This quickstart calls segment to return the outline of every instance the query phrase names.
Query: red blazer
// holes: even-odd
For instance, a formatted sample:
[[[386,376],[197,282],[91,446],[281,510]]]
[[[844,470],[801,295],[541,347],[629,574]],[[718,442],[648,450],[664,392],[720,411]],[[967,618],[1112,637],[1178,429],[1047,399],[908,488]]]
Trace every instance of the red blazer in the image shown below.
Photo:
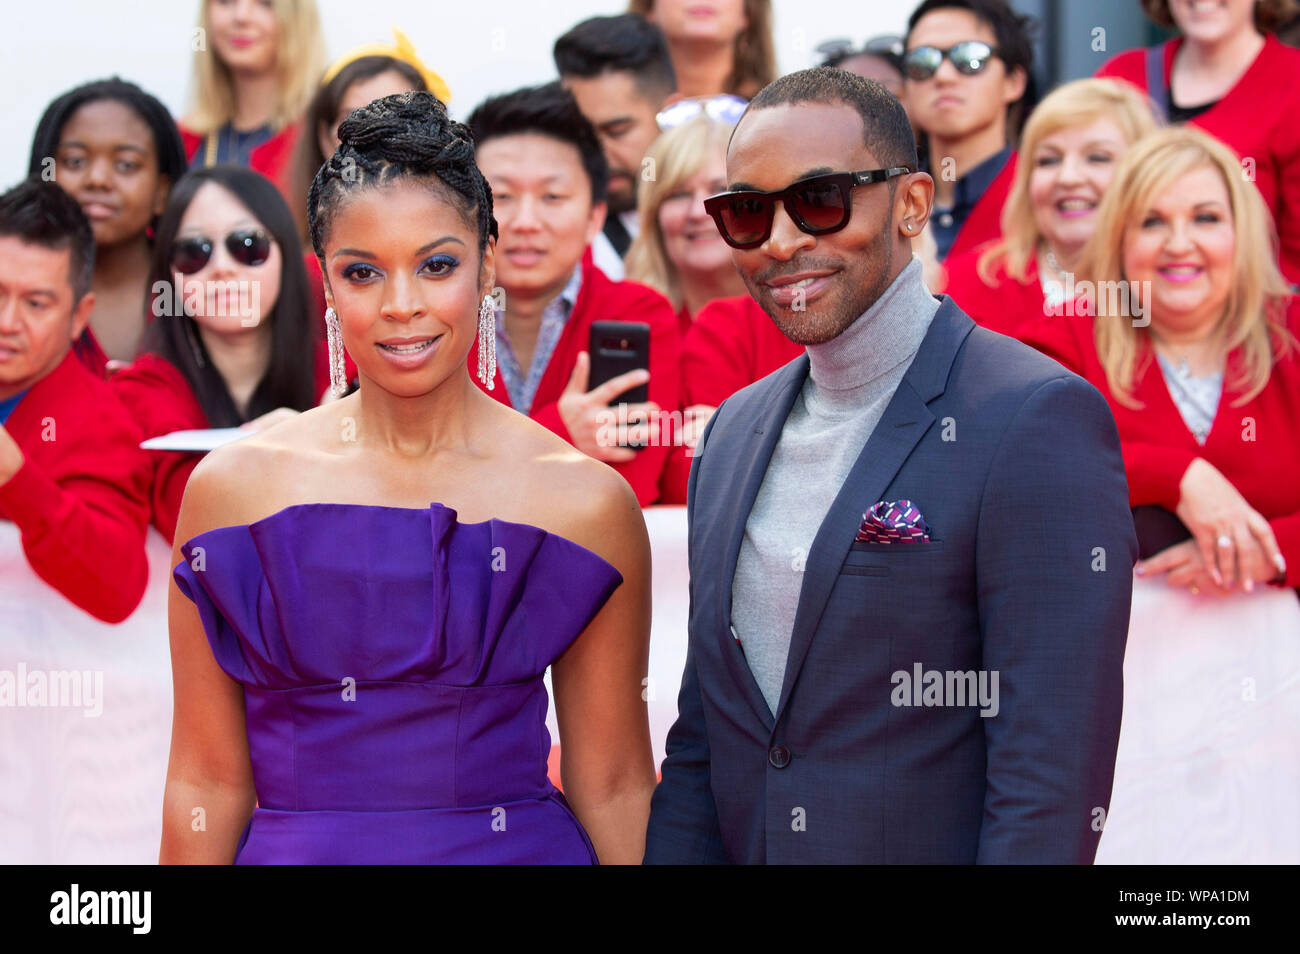
[[[1096,352],[1091,319],[1084,317],[1044,317],[1022,328],[1020,338],[1087,379],[1106,396],[1117,423],[1128,478],[1131,505],[1155,504],[1173,513],[1178,504],[1180,479],[1193,460],[1201,457],[1218,469],[1256,510],[1268,520],[1287,563],[1287,587],[1300,586],[1300,441],[1296,440],[1294,421],[1300,420],[1300,357],[1295,351],[1275,365],[1266,388],[1246,405],[1232,406],[1241,392],[1226,384],[1205,446],[1197,443],[1174,404],[1148,344],[1142,344],[1134,397],[1144,405],[1137,410],[1120,404],[1112,397]],[[1290,307],[1287,323],[1293,335],[1300,330],[1300,305]],[[1229,368],[1233,367],[1240,354],[1235,351],[1229,356]]]
[[[93,375],[102,380],[107,378],[107,367],[108,357],[88,324],[77,341],[73,343],[72,350],[74,354]]]
[[[18,525],[26,557],[34,572],[75,605],[104,622],[119,623],[132,614],[145,593],[148,575],[145,541],[148,523],[149,462],[138,446],[142,436],[107,383],[95,378],[70,351],[55,369],[31,386],[4,425],[26,458],[18,472],[0,487],[0,517]]]
[[[1021,326],[1045,315],[1045,302],[1036,260],[1031,257],[1027,269],[1027,281],[1021,282],[1010,277],[1002,263],[993,268],[994,285],[990,286],[979,275],[977,265],[980,255],[991,243],[945,259],[943,266],[948,278],[943,292],[951,297],[959,307],[980,325],[1001,334],[1015,336]]]
[[[130,411],[146,440],[180,430],[209,428],[209,421],[186,380],[177,368],[160,356],[148,352],[110,378],[111,387]],[[152,450],[142,452],[149,455],[152,476],[150,498],[152,522],[169,543],[173,541],[181,502],[188,478],[201,459],[203,454]]]
[[[1300,282],[1300,157],[1300,68],[1300,51],[1283,44],[1269,33],[1258,56],[1236,85],[1213,107],[1189,121],[1232,148],[1241,157],[1255,159],[1255,182],[1274,216],[1280,239],[1279,265],[1288,282]],[[1124,79],[1146,92],[1145,49],[1134,49],[1115,56],[1098,70],[1097,75]],[[1173,39],[1165,48],[1164,67],[1165,84],[1169,82],[1174,56],[1183,41],[1181,37]]]
[[[1013,151],[1002,170],[974,206],[959,231],[943,262],[1001,236],[1001,214],[1014,179],[1018,155]]]
[[[558,412],[558,400],[568,383],[579,352],[588,350],[590,325],[598,319],[648,323],[650,327],[650,348],[648,398],[669,414],[680,407],[680,346],[677,317],[667,299],[651,288],[631,281],[613,282],[594,265],[589,247],[582,260],[582,284],[572,311],[538,387],[529,416],[564,439],[573,442]],[[675,435],[661,434],[657,445],[641,449],[632,461],[610,465],[629,482],[643,508],[659,500],[658,482]],[[512,407],[499,367],[491,392],[477,378],[478,345],[477,337],[466,358],[471,378],[483,390],[502,403]]]
[[[286,190],[288,167],[297,140],[300,124],[296,122],[284,127],[270,139],[253,149],[250,154],[249,167],[260,173],[280,187],[282,193]],[[206,137],[187,128],[178,121],[178,126],[187,158],[191,166],[202,165],[204,157],[201,155]]]

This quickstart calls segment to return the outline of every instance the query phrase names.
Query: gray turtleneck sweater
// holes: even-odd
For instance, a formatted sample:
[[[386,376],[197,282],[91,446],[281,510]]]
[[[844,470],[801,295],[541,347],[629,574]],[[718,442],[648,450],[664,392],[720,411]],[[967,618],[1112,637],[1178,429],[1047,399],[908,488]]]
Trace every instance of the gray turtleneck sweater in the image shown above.
[[[920,259],[913,259],[865,313],[833,340],[807,347],[811,370],[788,415],[745,528],[733,583],[731,622],[753,674],[774,714],[778,705],[808,551],[830,507],[917,352],[939,304],[923,283]],[[876,501],[863,501],[863,511]]]

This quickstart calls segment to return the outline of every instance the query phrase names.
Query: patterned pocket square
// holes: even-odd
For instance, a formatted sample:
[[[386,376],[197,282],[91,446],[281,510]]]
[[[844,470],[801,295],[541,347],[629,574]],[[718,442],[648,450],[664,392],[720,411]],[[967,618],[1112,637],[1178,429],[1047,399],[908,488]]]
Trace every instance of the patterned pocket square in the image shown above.
[[[895,502],[879,501],[866,512],[856,535],[855,542],[894,543],[925,542],[930,540],[930,528],[918,508],[907,499],[900,499]]]

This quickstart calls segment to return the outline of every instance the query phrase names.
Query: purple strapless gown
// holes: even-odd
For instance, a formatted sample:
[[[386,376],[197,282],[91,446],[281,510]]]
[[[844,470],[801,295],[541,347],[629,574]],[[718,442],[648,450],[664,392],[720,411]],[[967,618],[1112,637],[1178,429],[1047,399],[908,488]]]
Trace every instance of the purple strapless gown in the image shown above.
[[[591,550],[539,527],[496,519],[461,524],[452,509],[435,502],[426,510],[350,504],[293,505],[254,523],[213,529],[186,541],[173,575],[181,592],[195,603],[218,665],[244,688],[247,733],[258,804],[241,839],[235,863],[595,863],[596,856],[583,829],[547,776],[549,738],[544,671],[579,635],[623,580],[618,570]]]

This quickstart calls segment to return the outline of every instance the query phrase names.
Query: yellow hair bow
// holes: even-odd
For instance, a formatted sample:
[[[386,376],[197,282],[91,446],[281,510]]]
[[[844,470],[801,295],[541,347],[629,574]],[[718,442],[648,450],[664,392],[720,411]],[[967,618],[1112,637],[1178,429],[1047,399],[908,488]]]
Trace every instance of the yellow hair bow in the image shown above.
[[[362,58],[372,56],[387,56],[412,66],[422,77],[430,92],[445,104],[451,100],[450,89],[440,75],[427,67],[421,60],[409,38],[394,26],[393,28],[395,44],[373,43],[355,48],[331,65],[324,75],[321,81],[322,86],[330,82],[348,65]]]

